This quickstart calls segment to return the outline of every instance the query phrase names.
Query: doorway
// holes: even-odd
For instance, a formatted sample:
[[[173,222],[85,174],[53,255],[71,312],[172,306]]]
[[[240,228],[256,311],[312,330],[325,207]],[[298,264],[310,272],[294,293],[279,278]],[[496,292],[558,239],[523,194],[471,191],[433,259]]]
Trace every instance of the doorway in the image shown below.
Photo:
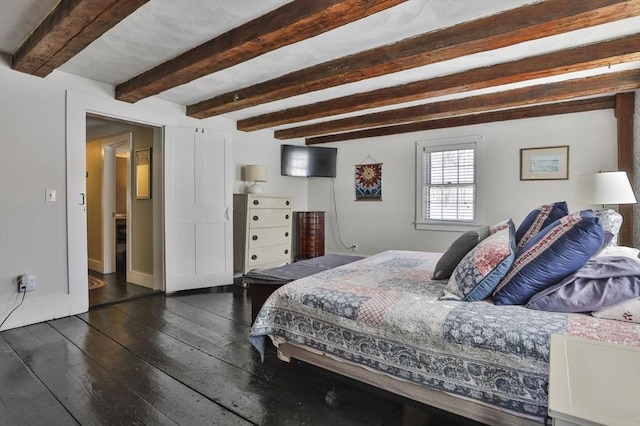
[[[154,281],[153,260],[154,256],[153,227],[154,208],[150,200],[138,200],[133,196],[132,185],[135,174],[132,170],[132,153],[136,148],[153,146],[154,136],[153,128],[93,115],[87,115],[86,177],[87,181],[87,236],[89,308],[130,299],[154,293]]]

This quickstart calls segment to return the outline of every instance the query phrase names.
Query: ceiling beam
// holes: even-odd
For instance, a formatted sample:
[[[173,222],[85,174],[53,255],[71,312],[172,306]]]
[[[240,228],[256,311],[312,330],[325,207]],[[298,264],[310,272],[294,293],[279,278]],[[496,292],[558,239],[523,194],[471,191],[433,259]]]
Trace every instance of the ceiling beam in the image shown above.
[[[66,62],[107,31],[147,2],[149,0],[62,0],[12,55],[12,69],[37,76],[44,77]]]
[[[357,111],[475,90],[583,70],[609,66],[625,62],[640,60],[640,33],[635,35],[509,62],[475,69],[454,74],[351,95],[265,114],[237,121],[237,130],[251,131]]]
[[[583,0],[579,1],[547,0],[439,30],[408,38],[398,42],[330,61],[290,73],[274,79],[220,95],[188,106],[187,115],[197,118],[204,118],[306,93],[468,55],[499,48],[638,15],[640,14],[640,0]]]
[[[231,30],[143,73],[121,84],[116,87],[116,98],[128,102],[134,102],[232,66],[285,46],[298,42],[363,18],[401,3],[407,0],[296,0]]]
[[[619,93],[634,90],[640,87],[640,69],[625,71],[536,85],[493,93],[445,101],[437,102],[334,120],[275,131],[276,139],[287,139],[304,137],[412,122],[445,117],[545,103],[564,101],[581,97],[591,97],[599,95]]]
[[[603,97],[586,99],[511,109],[432,120],[392,126],[388,126],[356,131],[306,138],[306,144],[310,145],[391,135],[409,133],[428,130],[457,127],[503,121],[589,111],[614,108],[616,104],[614,95]]]

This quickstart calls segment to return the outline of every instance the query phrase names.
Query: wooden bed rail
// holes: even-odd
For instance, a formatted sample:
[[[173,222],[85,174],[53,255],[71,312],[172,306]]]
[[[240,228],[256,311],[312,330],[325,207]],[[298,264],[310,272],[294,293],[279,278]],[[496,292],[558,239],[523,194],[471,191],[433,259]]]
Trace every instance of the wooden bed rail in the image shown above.
[[[537,420],[523,417],[467,399],[454,396],[441,391],[421,386],[370,370],[345,360],[339,360],[325,353],[288,342],[278,344],[278,358],[289,363],[292,358],[350,378],[418,402],[469,418],[483,423],[500,426],[539,426],[544,423],[542,419]]]

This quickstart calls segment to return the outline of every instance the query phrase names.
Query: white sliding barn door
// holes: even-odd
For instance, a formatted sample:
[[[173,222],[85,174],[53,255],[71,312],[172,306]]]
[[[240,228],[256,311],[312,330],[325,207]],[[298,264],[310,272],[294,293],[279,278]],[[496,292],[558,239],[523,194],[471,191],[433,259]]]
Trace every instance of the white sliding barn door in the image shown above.
[[[232,184],[231,145],[229,135],[204,129],[173,127],[165,127],[164,141],[165,191],[164,197],[165,231],[165,255],[166,279],[165,288],[167,292],[230,284],[233,280],[232,235]]]

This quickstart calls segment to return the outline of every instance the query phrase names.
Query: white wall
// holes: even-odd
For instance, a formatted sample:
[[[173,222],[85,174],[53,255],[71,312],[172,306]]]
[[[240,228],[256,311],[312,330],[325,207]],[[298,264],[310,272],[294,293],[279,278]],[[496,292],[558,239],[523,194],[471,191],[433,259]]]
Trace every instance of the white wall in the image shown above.
[[[67,91],[97,100],[92,104],[104,106],[117,118],[140,118],[135,121],[151,124],[202,127],[235,133],[235,122],[222,118],[196,120],[185,116],[185,107],[160,100],[148,99],[132,105],[114,100],[114,87],[56,71],[43,79],[10,70],[8,55],[0,55],[0,322],[20,302],[22,295],[17,292],[17,276],[23,273],[37,275],[37,290],[26,294],[23,305],[13,313],[1,329],[6,329],[77,313],[77,306],[88,303],[88,293],[71,297],[67,261],[66,132],[66,112],[65,101]],[[292,194],[296,203],[302,208],[306,208],[306,181],[287,181],[279,178],[279,151],[270,133],[259,135],[237,133],[238,149],[233,148],[241,164],[250,163],[268,164],[270,179],[265,186],[265,194]],[[58,200],[54,203],[45,203],[45,189],[56,189]],[[233,189],[240,188],[242,184],[238,173]]]
[[[43,79],[10,70],[8,56],[0,55],[0,322],[20,301],[16,278],[21,272],[37,275],[37,290],[27,295],[24,303],[4,325],[5,329],[77,313],[72,307],[78,304],[68,302],[70,296],[67,263],[66,135],[65,98],[67,90],[97,100],[94,104],[106,105],[118,118],[143,117],[139,121],[154,124],[204,127],[233,133],[233,154],[236,165],[233,191],[242,192],[241,169],[244,164],[267,164],[269,177],[264,186],[264,195],[291,195],[294,210],[331,210],[329,179],[281,177],[279,172],[280,144],[269,131],[245,133],[235,131],[235,122],[222,118],[197,120],[186,117],[183,106],[149,98],[132,105],[114,100],[114,87],[56,71]],[[487,221],[494,222],[511,216],[518,222],[529,209],[545,202],[567,199],[571,206],[577,175],[603,169],[614,169],[616,161],[615,121],[611,110],[556,117],[515,121],[334,144],[339,147],[339,167],[336,188],[343,238],[347,244],[358,243],[362,254],[370,254],[392,248],[442,251],[457,234],[414,230],[414,142],[420,140],[475,134],[485,134],[487,144],[486,158],[491,160],[487,175],[488,200]],[[571,145],[571,179],[566,182],[518,182],[518,149],[522,147],[564,145]],[[354,202],[353,165],[360,163],[369,154],[383,163],[383,202]],[[333,234],[334,220],[330,214],[327,218],[327,252],[339,251]],[[57,189],[57,202],[45,203],[44,190]]]
[[[389,248],[443,252],[460,232],[415,231],[415,141],[475,135],[485,135],[485,223],[490,224],[512,217],[517,226],[530,210],[541,204],[563,200],[567,201],[571,211],[589,207],[577,204],[575,196],[578,178],[582,174],[617,169],[617,149],[616,122],[612,110],[598,111],[502,122],[327,144],[338,148],[338,170],[335,184],[339,222],[343,242],[348,246],[357,242],[360,254],[373,254]],[[519,148],[555,146],[570,145],[569,181],[519,181]],[[355,202],[354,165],[361,163],[368,155],[383,163],[382,176],[383,202]],[[332,210],[330,179],[312,178],[309,182],[309,210],[326,210],[326,252],[348,252],[337,242],[335,220]]]
[[[264,130],[249,133],[237,131],[234,135],[234,160],[236,164],[234,173],[235,177],[234,188],[234,193],[245,193],[247,182],[242,181],[244,164],[262,164],[267,165],[268,175],[267,182],[261,183],[264,196],[292,196],[292,207],[294,211],[307,209],[307,179],[303,178],[280,176],[280,146],[283,142],[273,138],[273,131]]]

